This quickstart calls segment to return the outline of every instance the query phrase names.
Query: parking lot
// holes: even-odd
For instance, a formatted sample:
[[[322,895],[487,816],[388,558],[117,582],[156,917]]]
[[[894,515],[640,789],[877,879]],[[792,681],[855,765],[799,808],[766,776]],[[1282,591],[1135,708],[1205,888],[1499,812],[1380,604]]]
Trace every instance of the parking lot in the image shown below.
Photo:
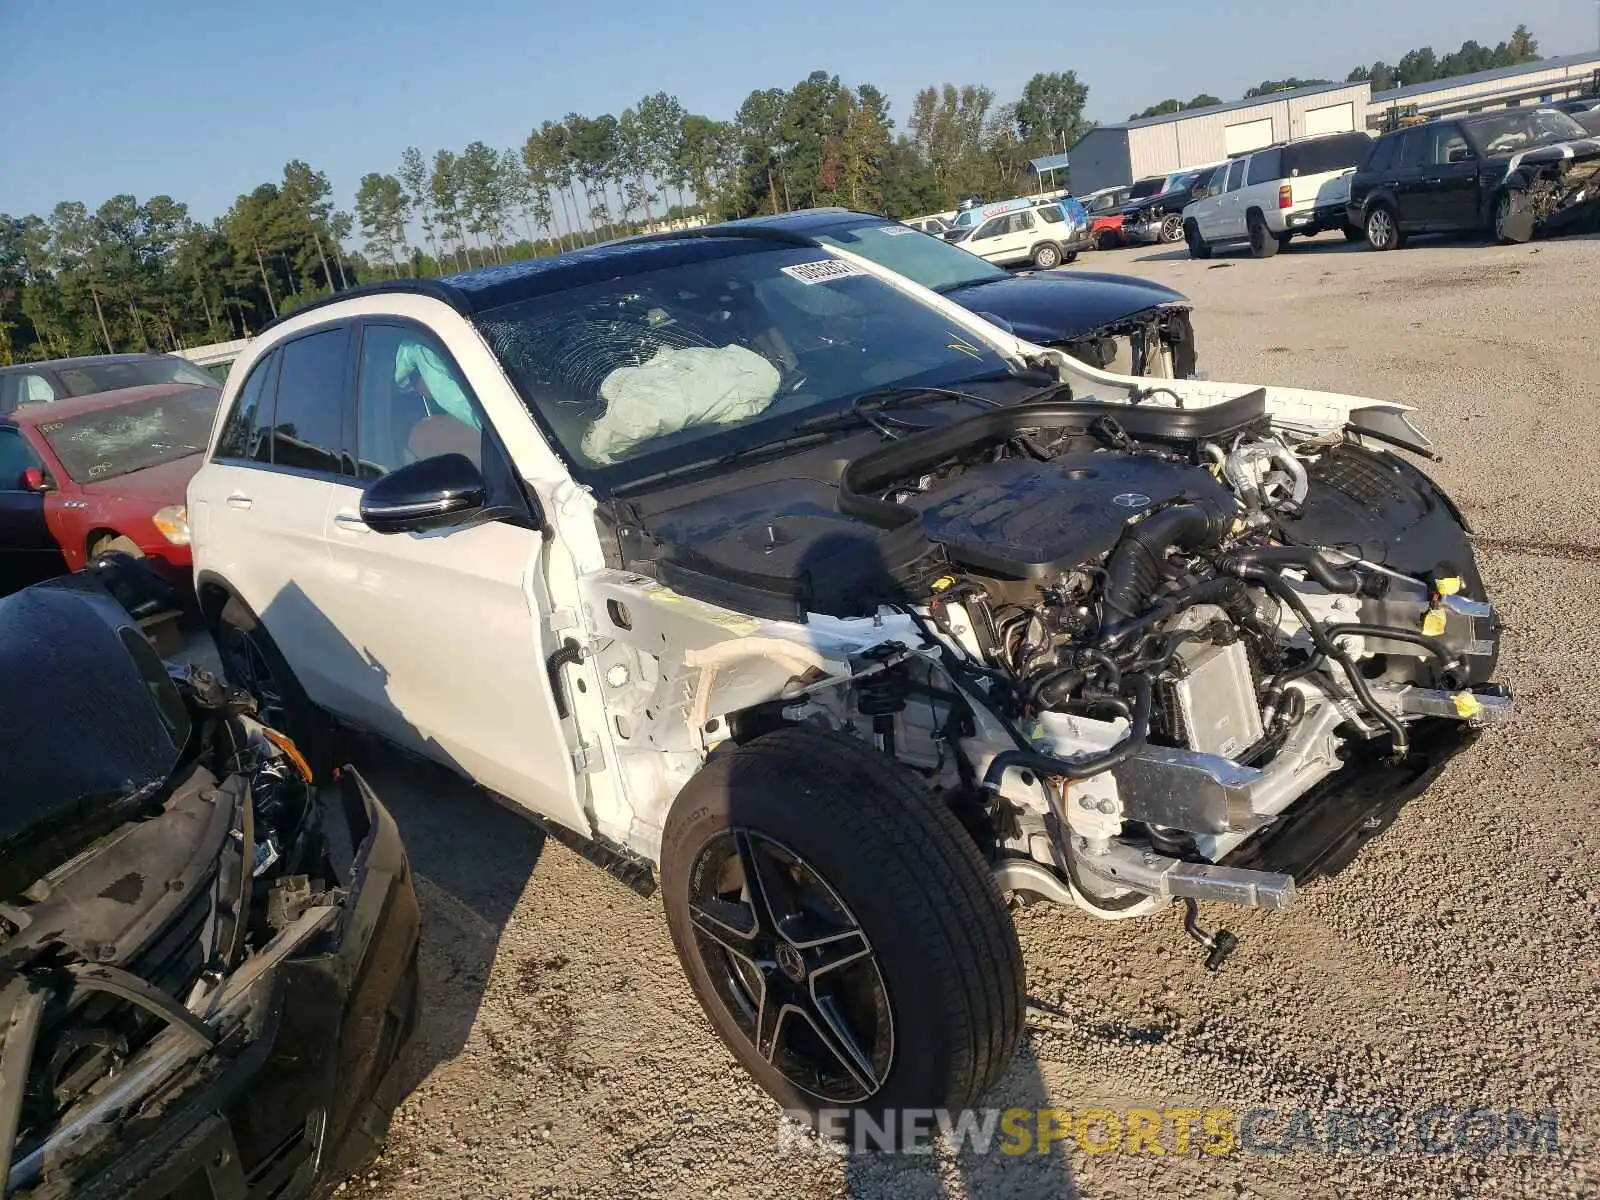
[[[1556,1154],[1347,1154],[1091,1155],[1062,1143],[1052,1155],[843,1161],[805,1150],[779,1157],[776,1109],[715,1039],[682,977],[660,909],[442,771],[367,751],[361,764],[403,825],[423,906],[425,1014],[411,1090],[377,1169],[345,1190],[383,1196],[1228,1196],[1571,1196],[1591,1194],[1600,1178],[1600,886],[1596,770],[1600,756],[1600,473],[1592,454],[1600,375],[1592,350],[1600,238],[1504,247],[1442,242],[1379,255],[1328,235],[1262,262],[1236,251],[1193,262],[1179,246],[1091,254],[1070,270],[1118,270],[1162,280],[1194,299],[1202,367],[1212,379],[1284,383],[1412,403],[1445,460],[1431,468],[1478,531],[1485,579],[1510,628],[1500,675],[1519,697],[1515,723],[1488,734],[1343,874],[1312,887],[1288,913],[1228,912],[1242,945],[1222,972],[1209,975],[1173,916],[1116,925],[1042,905],[1018,913],[1033,1007],[1024,1051],[990,1104],[1006,1107],[1275,1108],[1517,1109],[1561,1114]]]

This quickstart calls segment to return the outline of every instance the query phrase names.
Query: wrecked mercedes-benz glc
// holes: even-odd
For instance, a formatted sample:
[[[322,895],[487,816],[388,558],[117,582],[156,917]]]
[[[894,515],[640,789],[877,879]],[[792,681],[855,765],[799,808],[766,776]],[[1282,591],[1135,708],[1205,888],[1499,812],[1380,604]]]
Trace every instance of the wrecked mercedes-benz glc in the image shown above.
[[[336,878],[310,773],[292,741],[253,719],[254,702],[197,668],[178,675],[161,662],[133,619],[94,578],[80,577],[32,587],[0,601],[0,672],[9,681],[0,703],[0,1108],[0,1176],[10,1197],[299,1197],[365,1163],[383,1140],[417,1013],[417,909],[397,828],[356,772],[346,768],[338,782],[355,856],[348,876]]]

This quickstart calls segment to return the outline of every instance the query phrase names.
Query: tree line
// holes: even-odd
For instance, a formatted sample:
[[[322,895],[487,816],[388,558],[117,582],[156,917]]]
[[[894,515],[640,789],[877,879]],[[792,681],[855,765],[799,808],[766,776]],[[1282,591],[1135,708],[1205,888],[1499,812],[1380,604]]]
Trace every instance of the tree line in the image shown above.
[[[1028,160],[1070,147],[1089,127],[1082,114],[1088,90],[1071,71],[1034,75],[1015,102],[1000,105],[987,86],[945,84],[920,91],[903,130],[897,130],[885,95],[869,83],[847,86],[837,76],[816,70],[792,87],[752,91],[728,121],[690,112],[672,94],[654,92],[616,115],[569,114],[534,126],[522,145],[497,149],[477,140],[458,150],[406,148],[394,168],[361,176],[350,213],[335,207],[327,174],[298,159],[285,165],[281,177],[237,198],[224,215],[204,223],[172,196],[116,196],[92,210],[78,201],[61,202],[48,215],[0,216],[0,363],[102,352],[169,349],[244,336],[308,301],[371,279],[430,275],[558,252],[687,219],[713,220],[833,204],[903,216],[951,208],[962,194],[1012,194],[1025,188]]]
[[[1405,86],[1451,78],[1484,70],[1521,64],[1539,60],[1538,44],[1526,26],[1518,24],[1509,39],[1490,48],[1468,39],[1457,51],[1440,56],[1429,46],[1410,50],[1394,67],[1380,60],[1368,66],[1357,66],[1346,75],[1345,83],[1369,82],[1374,92]],[[1134,120],[1222,104],[1222,99],[1203,93],[1187,101],[1171,98],[1129,116]],[[1245,92],[1242,99],[1248,100],[1282,91],[1332,83],[1329,79],[1288,77],[1283,79],[1265,80]]]
[[[901,217],[948,210],[964,195],[1007,196],[1030,190],[1029,160],[1066,151],[1093,125],[1083,117],[1089,89],[1070,71],[1035,74],[1009,104],[984,85],[947,83],[921,89],[899,129],[880,89],[816,70],[790,88],[754,89],[726,121],[690,112],[668,92],[649,93],[619,115],[572,113],[534,125],[522,145],[498,149],[476,140],[458,150],[406,148],[392,170],[361,175],[352,212],[335,207],[328,175],[296,159],[210,222],[198,221],[172,196],[114,196],[95,209],[65,200],[46,215],[0,216],[0,363],[110,351],[161,350],[250,335],[267,322],[311,300],[369,279],[430,275],[558,252],[674,222],[714,220],[834,204]],[[1523,25],[1492,50],[1471,42],[1440,58],[1428,47],[1410,52],[1393,69],[1380,61],[1349,73],[1378,87],[1537,59],[1537,44]],[[1219,103],[1213,95],[1155,104],[1135,118]],[[1290,79],[1259,84],[1248,97],[1315,81]]]

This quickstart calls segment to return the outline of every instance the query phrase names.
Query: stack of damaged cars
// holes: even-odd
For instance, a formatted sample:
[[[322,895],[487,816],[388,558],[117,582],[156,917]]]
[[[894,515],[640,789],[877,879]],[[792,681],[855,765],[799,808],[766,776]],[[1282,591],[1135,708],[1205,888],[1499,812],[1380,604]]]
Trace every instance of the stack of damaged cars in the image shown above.
[[[406,861],[395,825],[354,770],[337,781],[354,850],[350,872],[336,876],[309,767],[292,742],[254,719],[254,701],[196,668],[177,676],[158,659],[136,622],[102,578],[128,568],[109,565],[0,599],[0,669],[9,683],[0,702],[0,1176],[10,1197],[126,1197],[302,1197],[368,1161],[385,1134],[415,1021],[417,912]]]

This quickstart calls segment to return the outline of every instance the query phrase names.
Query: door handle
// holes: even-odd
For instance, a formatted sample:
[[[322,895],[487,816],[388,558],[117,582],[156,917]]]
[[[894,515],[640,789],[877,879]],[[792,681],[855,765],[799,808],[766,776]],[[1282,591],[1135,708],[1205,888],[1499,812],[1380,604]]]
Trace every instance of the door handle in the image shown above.
[[[250,510],[253,505],[253,498],[240,492],[233,492],[226,498],[226,502],[229,507],[241,510]]]
[[[369,532],[370,528],[357,512],[344,511],[335,514],[333,519],[337,530],[343,533],[352,534],[363,534]]]

